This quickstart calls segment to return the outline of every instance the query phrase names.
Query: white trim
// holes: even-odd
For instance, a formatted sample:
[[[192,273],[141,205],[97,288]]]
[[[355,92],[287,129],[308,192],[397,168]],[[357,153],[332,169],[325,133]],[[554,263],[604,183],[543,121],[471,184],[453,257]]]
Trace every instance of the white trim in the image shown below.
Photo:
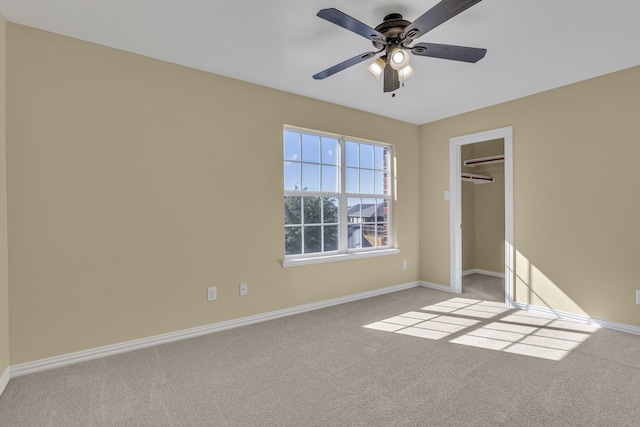
[[[469,269],[471,270],[466,270],[462,272],[462,276],[465,276],[473,274],[480,274],[494,277],[503,278],[505,277],[504,273],[493,272],[491,271],[480,269]]]
[[[450,272],[450,285],[451,291],[458,294],[462,293],[462,235],[461,228],[462,224],[461,193],[461,146],[498,139],[503,139],[505,163],[504,167],[505,179],[505,294],[505,303],[507,307],[513,307],[514,262],[513,239],[514,234],[513,181],[513,128],[511,126],[457,137],[450,138]]]
[[[545,307],[536,306],[518,302],[514,302],[510,308],[526,311],[530,311],[553,316],[559,319],[569,320],[584,323],[603,328],[637,335],[640,335],[640,327],[611,321],[604,320],[553,309]],[[452,293],[451,287],[424,281],[419,281],[420,286],[436,290]]]
[[[306,265],[351,260],[382,256],[395,255],[399,254],[401,250],[394,248],[390,249],[384,249],[358,252],[332,255],[303,258],[289,259],[281,261],[281,265],[285,268]]]
[[[246,317],[183,330],[115,344],[92,349],[34,361],[11,366],[10,374],[12,378],[87,361],[141,349],[209,334],[248,325],[315,310],[354,301],[412,288],[419,286],[420,282],[407,283],[322,301]]]
[[[461,158],[461,152],[460,145],[455,143],[450,138],[450,186],[449,190],[450,194],[450,285],[451,291],[458,294],[462,293],[462,243],[461,230],[462,224],[460,204],[461,194],[460,164]]]
[[[571,320],[596,326],[607,329],[633,334],[640,335],[640,327],[611,321],[603,320],[582,315],[556,310],[550,308],[526,304],[527,303],[514,302],[514,308],[522,310],[535,312],[555,316],[561,319]]]
[[[6,368],[0,379],[0,397],[12,378],[105,357],[154,346],[196,337],[235,328],[302,313],[341,304],[408,289],[420,286],[446,292],[452,292],[451,287],[423,281],[418,281],[388,287],[290,308],[203,326],[121,343],[15,365]],[[640,327],[609,321],[602,320],[546,308],[515,302],[514,308],[526,311],[533,311],[551,315],[564,319],[582,322],[617,331],[640,335]]]
[[[505,162],[504,166],[505,182],[505,259],[505,303],[507,307],[513,307],[514,296],[515,270],[514,233],[514,192],[513,188],[514,176],[513,135],[513,127],[504,128],[504,150]]]
[[[640,327],[616,322],[603,320],[599,319],[592,319],[592,321],[596,323],[603,328],[623,332],[638,335],[640,335]]]
[[[0,377],[0,395],[1,397],[8,384],[10,379],[11,379],[11,371],[10,367],[7,367],[4,372]]]
[[[446,292],[451,293],[452,291],[450,287],[430,282],[423,281],[419,281],[420,286],[432,289]]]

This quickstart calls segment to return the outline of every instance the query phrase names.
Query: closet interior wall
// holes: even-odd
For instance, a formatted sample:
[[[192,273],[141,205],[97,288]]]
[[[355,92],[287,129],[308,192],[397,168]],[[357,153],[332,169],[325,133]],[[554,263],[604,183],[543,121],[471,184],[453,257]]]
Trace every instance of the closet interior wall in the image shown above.
[[[485,175],[493,177],[494,183],[477,184],[462,181],[462,222],[463,226],[462,239],[462,268],[464,272],[480,270],[500,274],[504,274],[504,232],[505,228],[504,209],[505,202],[504,181],[504,163],[496,163],[477,166],[473,168],[464,166],[464,160],[475,158],[487,157],[504,153],[504,146],[503,139],[461,146],[462,172]]]

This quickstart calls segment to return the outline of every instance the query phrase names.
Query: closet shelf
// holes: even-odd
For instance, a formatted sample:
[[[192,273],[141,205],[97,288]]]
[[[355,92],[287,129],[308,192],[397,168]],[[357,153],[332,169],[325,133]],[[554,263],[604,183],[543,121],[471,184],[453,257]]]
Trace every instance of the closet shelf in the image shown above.
[[[494,182],[494,178],[489,176],[474,174],[466,173],[462,173],[461,176],[461,180],[467,182],[471,182],[475,184],[481,184],[492,183]]]
[[[478,166],[504,162],[504,155],[497,155],[493,156],[471,159],[464,161],[464,166],[470,167],[474,167]]]

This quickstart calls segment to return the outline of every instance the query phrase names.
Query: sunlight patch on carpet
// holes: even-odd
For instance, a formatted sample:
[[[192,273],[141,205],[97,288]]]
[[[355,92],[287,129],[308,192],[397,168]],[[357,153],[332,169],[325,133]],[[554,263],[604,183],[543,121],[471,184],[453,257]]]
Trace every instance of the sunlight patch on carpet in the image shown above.
[[[448,339],[450,343],[551,360],[560,361],[587,339],[599,327],[582,323],[559,319],[548,315],[507,309],[502,303],[456,297],[446,301],[424,307],[417,311],[413,311],[365,325],[365,328],[434,340]]]

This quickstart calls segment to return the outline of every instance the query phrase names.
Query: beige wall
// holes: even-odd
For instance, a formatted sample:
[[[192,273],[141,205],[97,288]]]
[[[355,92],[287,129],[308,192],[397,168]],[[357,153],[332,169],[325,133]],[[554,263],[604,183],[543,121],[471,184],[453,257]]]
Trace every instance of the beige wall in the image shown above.
[[[421,280],[449,285],[449,205],[442,197],[442,191],[448,188],[448,160],[449,138],[505,126],[514,126],[514,179],[516,274],[516,300],[636,326],[640,326],[640,306],[635,304],[635,290],[640,288],[636,268],[640,227],[636,226],[640,213],[640,192],[635,190],[636,161],[640,156],[640,145],[637,141],[637,104],[640,97],[640,66],[630,69],[425,125],[420,127],[421,185]]]
[[[10,323],[11,364],[14,364],[386,287],[418,280],[419,216],[418,130],[416,126],[24,27],[7,23],[8,134],[7,138],[11,304]],[[279,261],[283,258],[282,127],[287,124],[395,144],[398,190],[394,210],[396,227],[393,233],[401,255],[282,269]],[[218,301],[206,303],[206,286],[218,286]],[[238,283],[247,281],[250,293],[245,297],[238,296]],[[408,260],[408,270],[402,270],[402,260]]]
[[[0,374],[1,376],[9,365],[9,338],[8,265],[7,230],[7,198],[6,165],[6,22],[3,16],[0,14]]]
[[[1,207],[8,204],[10,357],[14,364],[294,306],[421,279],[445,285],[449,283],[449,205],[441,195],[448,187],[449,138],[510,125],[514,127],[516,290],[516,300],[640,327],[640,311],[633,298],[638,285],[634,269],[640,227],[632,226],[640,215],[640,195],[632,186],[640,145],[634,132],[640,88],[639,67],[419,127],[384,118],[8,23],[6,29],[6,100],[6,158],[7,192],[0,196],[0,235],[8,220]],[[282,129],[283,123],[395,144],[398,167],[395,240],[402,253],[395,256],[284,269],[278,264],[282,257]],[[7,280],[0,278],[0,308],[7,307]],[[207,304],[205,288],[218,286],[218,301]],[[7,239],[0,236],[0,263],[7,263]],[[0,344],[6,344],[6,315],[0,317]],[[249,283],[249,296],[238,297],[238,283]],[[0,369],[8,364],[7,345],[0,352]],[[401,270],[402,259],[408,260],[409,269]]]

